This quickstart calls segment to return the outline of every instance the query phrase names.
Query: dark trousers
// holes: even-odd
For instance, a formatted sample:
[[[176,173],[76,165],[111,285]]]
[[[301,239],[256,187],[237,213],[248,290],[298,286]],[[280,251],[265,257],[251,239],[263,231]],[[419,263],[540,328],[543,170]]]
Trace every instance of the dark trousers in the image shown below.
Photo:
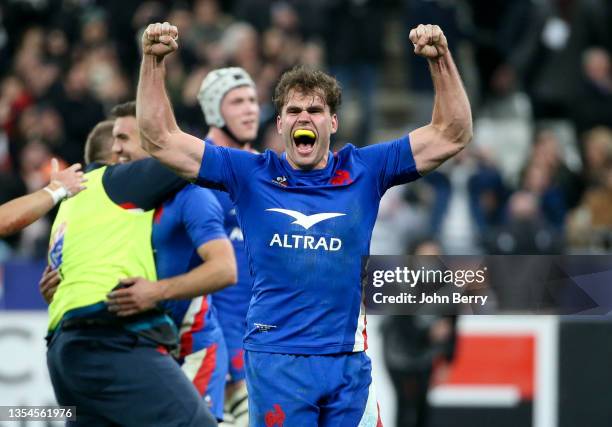
[[[49,373],[59,405],[76,406],[77,421],[67,422],[68,426],[192,426],[202,427],[217,426],[216,421],[208,410],[204,401],[173,359],[150,340],[116,327],[99,327],[74,329],[58,331],[51,340],[47,354]]]
[[[428,424],[428,417],[429,407],[427,401],[427,394],[432,371],[429,369],[410,372],[390,370],[389,371],[397,395],[396,427],[426,427]]]

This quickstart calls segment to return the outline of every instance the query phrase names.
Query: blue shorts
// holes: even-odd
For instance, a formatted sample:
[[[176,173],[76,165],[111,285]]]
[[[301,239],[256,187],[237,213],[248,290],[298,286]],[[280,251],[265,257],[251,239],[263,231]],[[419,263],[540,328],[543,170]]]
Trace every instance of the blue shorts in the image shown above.
[[[371,377],[371,363],[369,357],[364,352],[329,355],[292,355],[246,351],[245,356],[246,375],[249,401],[249,426],[256,427],[312,426],[347,427],[382,427]]]
[[[229,378],[228,382],[233,383],[244,380],[246,376],[244,366],[244,350],[241,343],[239,347],[229,347],[227,348],[229,359],[229,367],[228,365]]]
[[[124,425],[166,426],[179,425],[198,427],[216,425],[216,422],[199,395],[171,356],[151,340],[116,327],[62,330],[56,331],[51,339],[47,354],[49,372],[57,400],[60,405],[77,407],[76,420],[67,422],[67,426],[81,426],[94,427]]]
[[[219,323],[223,332],[224,337],[227,348],[229,363],[228,368],[229,378],[228,382],[231,383],[237,382],[245,379],[243,342],[246,325],[245,321],[240,322],[229,316],[223,317],[219,314]]]
[[[223,337],[219,332],[219,337],[214,343],[203,349],[187,355],[179,361],[181,368],[190,381],[192,382],[214,416],[219,420],[223,420],[225,391],[228,368],[228,354]]]

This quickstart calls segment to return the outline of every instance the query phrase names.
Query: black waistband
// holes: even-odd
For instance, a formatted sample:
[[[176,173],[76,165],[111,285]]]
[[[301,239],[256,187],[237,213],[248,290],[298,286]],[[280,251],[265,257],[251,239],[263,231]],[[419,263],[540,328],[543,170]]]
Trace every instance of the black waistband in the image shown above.
[[[62,322],[60,326],[61,330],[66,330],[83,329],[90,328],[110,328],[114,327],[119,328],[123,328],[124,323],[116,319],[94,318],[84,318],[74,317],[76,318],[67,319]]]

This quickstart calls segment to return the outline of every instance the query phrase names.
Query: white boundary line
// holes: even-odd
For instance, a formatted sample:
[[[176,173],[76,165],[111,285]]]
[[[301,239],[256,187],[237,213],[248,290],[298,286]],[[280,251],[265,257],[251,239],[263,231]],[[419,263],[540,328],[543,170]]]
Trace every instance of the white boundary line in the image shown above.
[[[488,386],[464,386],[442,385],[434,388],[428,395],[428,402],[437,407],[451,406],[472,407],[500,407],[511,408],[517,406],[520,401],[520,392],[518,387],[512,385]]]

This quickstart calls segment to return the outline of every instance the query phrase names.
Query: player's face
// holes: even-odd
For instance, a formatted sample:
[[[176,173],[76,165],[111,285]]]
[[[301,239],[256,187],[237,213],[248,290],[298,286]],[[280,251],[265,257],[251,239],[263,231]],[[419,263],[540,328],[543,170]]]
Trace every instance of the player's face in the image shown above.
[[[239,142],[244,144],[252,141],[256,138],[259,124],[259,115],[260,111],[255,90],[249,86],[242,86],[230,90],[224,97],[221,104],[221,114],[225,121],[229,129],[238,140]]]
[[[148,153],[141,147],[139,134],[136,117],[131,116],[115,118],[112,134],[113,134],[112,154],[116,157],[118,163],[125,163],[149,157]]]
[[[306,170],[313,169],[321,169],[326,166],[330,143],[330,136],[337,131],[338,123],[337,115],[331,113],[328,105],[324,102],[323,98],[315,93],[306,94],[290,89],[287,99],[280,116],[277,116],[277,129],[280,134],[285,146],[287,159],[294,168]],[[311,131],[315,138],[299,138],[296,142],[295,133],[299,130]]]

